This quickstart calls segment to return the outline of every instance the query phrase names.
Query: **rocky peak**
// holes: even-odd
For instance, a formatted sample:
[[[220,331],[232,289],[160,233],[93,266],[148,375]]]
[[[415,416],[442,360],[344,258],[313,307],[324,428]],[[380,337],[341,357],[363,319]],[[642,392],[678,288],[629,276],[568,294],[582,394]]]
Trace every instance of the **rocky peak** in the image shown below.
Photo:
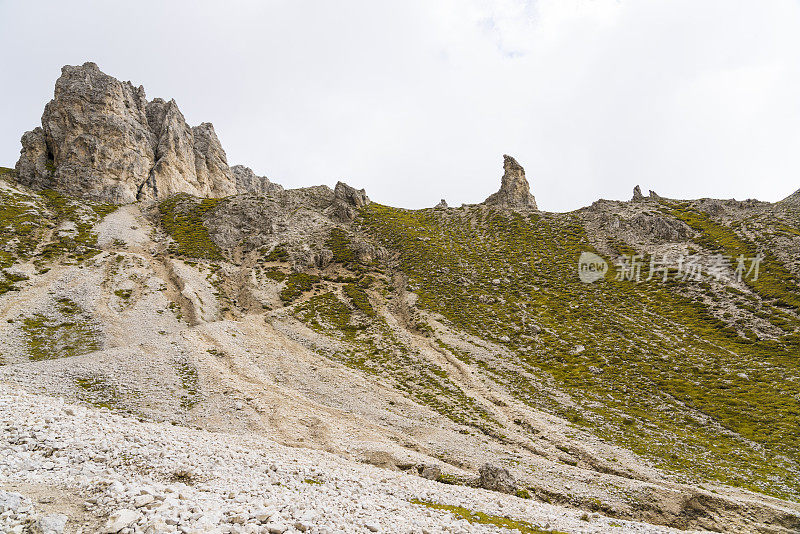
[[[800,189],[799,189],[784,199],[778,202],[780,204],[794,206],[800,206]]]
[[[644,196],[639,185],[636,185],[633,190],[633,195],[632,199],[633,201],[637,201],[644,200]]]
[[[189,127],[175,102],[158,99],[148,102],[143,87],[120,81],[102,72],[95,63],[87,62],[80,66],[64,66],[55,86],[54,97],[45,107],[41,126],[23,135],[21,155],[17,167],[19,182],[35,188],[53,188],[68,194],[116,204],[159,198],[182,192],[200,196],[226,197],[236,192],[235,183],[224,152],[211,124],[206,123],[194,128]]]
[[[334,191],[335,198],[331,206],[331,216],[345,222],[352,221],[355,217],[357,210],[364,206],[368,205],[370,201],[364,189],[357,190],[343,182],[339,181],[336,185]]]
[[[437,208],[447,208],[448,206],[448,205],[445,199],[441,199],[439,203],[434,207]]]
[[[237,193],[247,193],[268,194],[283,191],[283,187],[278,184],[271,182],[266,176],[257,176],[251,168],[241,165],[236,165],[231,168],[236,184]]]
[[[504,155],[504,174],[502,178],[500,190],[487,198],[484,202],[485,205],[495,206],[509,208],[528,208],[537,209],[535,198],[530,192],[530,186],[525,176],[525,172],[522,166],[511,156]]]

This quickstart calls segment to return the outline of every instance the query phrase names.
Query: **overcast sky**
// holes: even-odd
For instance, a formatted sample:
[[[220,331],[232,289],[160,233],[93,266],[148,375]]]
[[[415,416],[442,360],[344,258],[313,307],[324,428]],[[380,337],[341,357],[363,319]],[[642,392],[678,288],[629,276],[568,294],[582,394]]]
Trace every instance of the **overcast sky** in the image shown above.
[[[190,124],[212,121],[232,164],[244,164],[289,188],[342,181],[364,188],[374,201],[409,208],[429,207],[444,198],[452,205],[480,202],[499,187],[504,152],[514,156],[524,167],[541,210],[568,212],[600,198],[628,199],[635,184],[673,198],[757,198],[774,202],[800,188],[800,0],[675,0],[403,1],[147,2],[0,0],[0,165],[13,166],[18,157],[22,132],[37,126],[62,65],[95,61],[107,74],[145,86],[148,97],[174,98]]]

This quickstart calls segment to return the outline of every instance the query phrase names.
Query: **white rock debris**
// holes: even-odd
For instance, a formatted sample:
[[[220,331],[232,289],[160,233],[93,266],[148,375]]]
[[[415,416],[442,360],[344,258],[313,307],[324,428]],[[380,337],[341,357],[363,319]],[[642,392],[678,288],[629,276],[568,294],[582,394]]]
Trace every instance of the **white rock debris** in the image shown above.
[[[465,507],[470,510],[514,518],[543,528],[571,532],[678,532],[671,529],[608,518],[595,514],[587,517],[579,511],[534,502],[499,493],[458,486],[450,486],[349,461],[328,453],[286,447],[262,438],[215,433],[160,423],[147,423],[113,414],[106,410],[66,404],[63,400],[29,393],[0,384],[0,487],[43,487],[80,496],[86,514],[79,517],[46,513],[22,493],[0,490],[0,532],[17,533],[27,532],[182,533],[419,533],[458,533],[511,532],[493,525],[473,524],[448,512],[412,503],[413,499]]]

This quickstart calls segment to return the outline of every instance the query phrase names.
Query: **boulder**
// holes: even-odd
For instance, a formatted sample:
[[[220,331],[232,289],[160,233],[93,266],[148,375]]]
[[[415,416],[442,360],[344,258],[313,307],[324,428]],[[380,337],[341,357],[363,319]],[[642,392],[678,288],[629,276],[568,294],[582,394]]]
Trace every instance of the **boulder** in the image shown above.
[[[637,201],[644,200],[644,196],[639,185],[636,185],[633,190],[633,195],[632,199],[633,201]]]
[[[448,205],[445,199],[441,199],[439,203],[434,207],[437,208],[447,208],[448,206]]]
[[[504,468],[487,463],[479,469],[479,486],[485,489],[506,493],[513,494],[517,491],[517,485],[515,480],[509,472]]]
[[[511,156],[504,155],[504,174],[502,177],[500,190],[487,198],[484,202],[485,205],[507,208],[524,208],[537,209],[535,198],[530,192],[530,186],[525,176],[525,172],[522,166]]]
[[[125,528],[130,526],[138,520],[140,516],[139,512],[129,509],[120,509],[110,515],[105,526],[102,531],[104,534],[113,534],[118,532]]]
[[[54,98],[45,106],[41,126],[23,135],[20,157],[16,166],[19,182],[37,189],[52,188],[67,194],[104,202],[119,204],[164,197],[181,192],[201,196],[221,197],[236,193],[235,182],[227,163],[225,153],[211,125],[206,122],[195,128],[189,127],[175,102],[156,99],[148,103],[143,86],[135,87],[129,82],[122,82],[102,72],[95,63],[87,62],[80,66],[64,66],[55,86]]]
[[[38,519],[33,530],[36,534],[63,534],[68,518],[65,514],[48,514]]]

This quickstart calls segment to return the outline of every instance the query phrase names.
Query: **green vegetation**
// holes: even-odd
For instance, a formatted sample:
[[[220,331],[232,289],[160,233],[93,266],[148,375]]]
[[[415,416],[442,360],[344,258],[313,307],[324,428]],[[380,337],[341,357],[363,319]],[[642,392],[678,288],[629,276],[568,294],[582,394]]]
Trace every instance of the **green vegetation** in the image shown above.
[[[199,387],[199,379],[198,372],[195,366],[186,361],[179,361],[174,364],[177,375],[180,381],[181,386],[184,392],[181,396],[181,407],[187,410],[191,410],[200,400]]]
[[[129,300],[132,295],[132,290],[130,289],[119,289],[114,291],[114,295],[115,295],[119,298],[125,300]]]
[[[800,293],[797,281],[788,271],[768,250],[763,249],[745,238],[739,236],[733,228],[715,222],[706,214],[690,207],[689,203],[672,203],[662,200],[663,212],[678,218],[700,233],[698,242],[709,250],[720,253],[734,261],[738,257],[753,258],[760,254],[764,256],[759,271],[758,279],[754,280],[752,276],[741,276],[744,282],[765,299],[773,299],[781,306],[800,309]]]
[[[502,528],[511,529],[515,529],[522,534],[564,534],[551,530],[544,530],[528,522],[513,519],[506,517],[486,514],[481,512],[475,512],[463,507],[451,505],[446,505],[415,499],[409,501],[413,504],[424,506],[436,510],[449,512],[460,519],[464,519],[471,523],[476,524],[491,525]]]
[[[354,306],[357,309],[369,317],[375,316],[375,311],[365,290],[355,284],[349,283],[344,286],[343,290]]]
[[[28,280],[29,276],[19,273],[10,272],[3,270],[0,273],[0,295],[10,291],[18,291],[19,289],[15,284],[19,282]]]
[[[592,285],[578,281],[576,265],[581,251],[593,251],[577,214],[523,216],[482,207],[447,211],[394,209],[373,203],[360,213],[359,227],[399,257],[395,268],[407,276],[409,290],[418,294],[418,307],[439,314],[453,326],[506,347],[509,356],[466,355],[451,351],[456,358],[469,358],[524,403],[556,413],[606,438],[653,460],[658,466],[691,478],[708,478],[784,497],[800,495],[800,385],[790,377],[797,376],[797,334],[788,332],[781,340],[760,340],[743,337],[712,314],[702,299],[685,295],[681,284],[637,284],[608,278]],[[798,293],[777,269],[777,279],[766,276],[758,291],[787,306]],[[551,381],[574,397],[575,407],[566,407],[539,385]],[[800,326],[795,314],[770,312],[768,316],[792,332]]]
[[[35,361],[80,355],[101,349],[101,343],[95,328],[86,317],[83,310],[74,302],[69,299],[62,298],[57,301],[56,312],[50,317],[40,314],[24,318],[22,322],[22,330],[26,337],[29,358]]]
[[[347,342],[349,348],[332,352],[330,357],[358,370],[383,377],[393,382],[395,387],[417,401],[429,407],[459,424],[472,426],[490,435],[499,435],[500,425],[489,414],[486,409],[452,382],[444,370],[428,361],[415,350],[408,347],[400,341],[383,318],[374,313],[370,315],[354,313],[355,307],[350,307],[330,291],[321,295],[316,295],[296,307],[295,316],[316,331]]]
[[[281,300],[286,304],[293,302],[305,292],[310,291],[320,280],[319,276],[302,273],[290,273],[285,282],[286,286],[280,293]]]
[[[0,187],[0,268],[6,268],[18,261],[28,259],[34,252],[38,242],[44,232],[48,218],[44,215],[45,209],[38,197],[15,193]]]
[[[351,240],[346,231],[338,227],[332,229],[328,238],[325,244],[333,253],[333,262],[351,266],[355,263],[356,257],[351,245]]]
[[[115,386],[106,381],[103,377],[95,376],[89,377],[75,378],[75,384],[81,392],[81,399],[99,408],[106,408],[111,410],[116,409],[122,398],[121,394]]]
[[[271,269],[265,269],[263,272],[264,276],[275,281],[279,282],[283,282],[287,277],[286,273],[278,269],[273,268]]]
[[[80,262],[99,254],[101,250],[97,245],[97,236],[92,232],[92,227],[104,217],[115,210],[116,206],[89,202],[68,197],[52,190],[44,190],[39,193],[49,211],[55,214],[56,225],[71,224],[72,227],[58,230],[54,233],[54,240],[42,247],[36,260],[38,264],[57,259],[65,256],[69,260]]]
[[[161,202],[159,206],[160,220],[162,226],[175,242],[169,251],[174,254],[193,258],[212,260],[219,260],[223,259],[220,249],[212,240],[203,219],[204,215],[213,210],[223,200],[219,199],[198,199],[187,194],[180,194]]]
[[[289,255],[286,249],[286,244],[279,244],[274,247],[267,256],[264,257],[264,261],[269,262],[288,262],[289,258]]]

